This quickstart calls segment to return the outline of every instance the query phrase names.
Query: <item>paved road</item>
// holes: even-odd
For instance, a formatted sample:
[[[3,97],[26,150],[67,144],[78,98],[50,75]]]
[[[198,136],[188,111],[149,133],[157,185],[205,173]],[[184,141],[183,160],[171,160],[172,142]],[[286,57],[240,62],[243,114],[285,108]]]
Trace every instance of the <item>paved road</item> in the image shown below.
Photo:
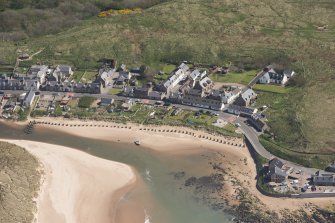
[[[259,141],[258,136],[254,129],[255,128],[250,127],[244,122],[245,120],[238,118],[235,123],[239,123],[240,125],[240,129],[241,129],[245,136],[254,148],[258,154],[265,158],[270,159],[274,158],[274,155],[273,155],[265,149]]]

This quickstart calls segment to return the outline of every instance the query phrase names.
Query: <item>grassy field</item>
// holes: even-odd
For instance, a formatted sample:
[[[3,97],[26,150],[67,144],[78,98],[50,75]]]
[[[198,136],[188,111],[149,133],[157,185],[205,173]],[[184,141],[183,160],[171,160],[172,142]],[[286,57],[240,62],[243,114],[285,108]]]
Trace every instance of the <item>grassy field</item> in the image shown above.
[[[4,64],[14,64],[17,49],[27,49],[32,53],[44,47],[43,52],[34,57],[35,61],[52,65],[56,61],[64,61],[82,69],[96,69],[98,65],[97,61],[102,58],[115,58],[119,63],[125,63],[130,66],[172,64],[186,60],[204,64],[224,64],[231,63],[241,69],[255,71],[273,62],[281,64],[294,70],[305,82],[292,88],[286,94],[277,94],[263,91],[259,93],[258,104],[266,104],[270,107],[267,111],[270,126],[276,141],[288,148],[297,151],[315,152],[326,151],[335,151],[334,111],[335,83],[334,75],[335,71],[335,19],[334,15],[335,7],[331,1],[289,1],[279,0],[253,1],[252,6],[249,0],[232,1],[228,0],[174,0],[152,7],[139,14],[119,15],[108,18],[93,17],[77,26],[56,34],[27,39],[20,42],[0,41],[0,61]],[[236,75],[217,78],[223,81],[238,82],[246,84],[251,77],[251,73],[247,75]],[[316,27],[328,24],[328,31],[320,32]]]
[[[278,143],[270,139],[265,137],[260,137],[260,141],[265,148],[273,154],[284,159],[300,164],[307,167],[312,167],[322,169],[324,169],[331,163],[335,160],[335,154],[333,153],[300,153],[296,151],[288,149],[281,145],[278,145]]]
[[[289,92],[289,88],[287,87],[280,86],[276,85],[260,84],[256,84],[253,88],[254,90],[259,91],[269,92],[273,93],[284,94]]]
[[[38,160],[24,149],[15,145],[3,142],[0,142],[0,170],[1,168],[0,177],[1,184],[0,187],[0,222],[6,222],[10,223],[19,222],[32,222],[34,218],[34,214],[36,210],[36,204],[35,200],[39,187],[41,174],[38,170],[39,164]]]
[[[209,77],[211,77],[213,81],[218,82],[233,83],[237,83],[246,85],[256,76],[257,72],[257,71],[254,70],[246,72],[241,73],[237,73],[233,72],[223,75],[217,74],[213,74]]]

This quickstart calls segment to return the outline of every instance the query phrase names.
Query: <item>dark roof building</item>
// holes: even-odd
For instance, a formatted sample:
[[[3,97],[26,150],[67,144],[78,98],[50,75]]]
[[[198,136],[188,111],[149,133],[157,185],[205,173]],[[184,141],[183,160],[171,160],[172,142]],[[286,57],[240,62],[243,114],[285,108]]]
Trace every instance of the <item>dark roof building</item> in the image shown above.
[[[227,111],[229,113],[242,116],[245,117],[250,117],[257,112],[257,109],[255,108],[247,107],[231,104],[230,104]]]
[[[333,164],[329,165],[326,169],[326,171],[333,172],[335,172],[335,161]]]
[[[288,175],[285,171],[282,170],[283,165],[284,165],[282,161],[281,161],[277,158],[273,158],[269,163],[269,170],[267,174],[267,178],[272,182],[280,183],[286,180],[286,179]]]
[[[248,106],[252,104],[257,98],[257,94],[251,89],[250,88],[240,94],[237,98],[234,103],[235,105],[244,106]]]
[[[134,88],[134,97],[139,98],[145,99],[148,98],[149,94],[150,91],[151,93],[151,88],[145,87],[141,87],[143,88]]]
[[[314,185],[321,186],[335,186],[335,173],[332,173],[323,171],[319,171],[314,175],[312,175],[312,180]]]
[[[258,113],[251,115],[251,116],[248,120],[248,121],[257,131],[262,132],[266,129],[267,126],[264,120],[262,119],[261,114],[257,114]]]
[[[114,100],[115,99],[109,98],[101,98],[100,105],[101,106],[108,106],[112,104],[113,104]]]

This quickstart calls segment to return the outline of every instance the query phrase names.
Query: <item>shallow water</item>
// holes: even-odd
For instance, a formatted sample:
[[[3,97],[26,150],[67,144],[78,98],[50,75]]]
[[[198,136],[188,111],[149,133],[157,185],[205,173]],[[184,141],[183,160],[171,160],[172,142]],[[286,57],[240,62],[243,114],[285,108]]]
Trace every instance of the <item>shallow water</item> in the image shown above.
[[[30,140],[66,146],[78,149],[99,157],[127,164],[133,167],[137,172],[140,178],[141,186],[137,186],[120,201],[120,205],[126,205],[133,202],[139,204],[147,216],[142,222],[150,223],[185,223],[189,222],[196,223],[224,223],[229,222],[232,217],[221,211],[215,211],[211,209],[198,198],[200,197],[191,190],[187,190],[183,185],[187,178],[193,176],[200,177],[210,173],[211,167],[208,163],[208,159],[204,158],[213,155],[213,152],[206,152],[175,154],[157,152],[140,146],[140,147],[130,144],[114,143],[107,141],[96,140],[73,136],[59,132],[53,131],[39,126],[35,128],[33,134],[27,135],[23,133],[23,127],[13,124],[0,123],[0,138]],[[173,173],[184,171],[185,177],[176,178]]]

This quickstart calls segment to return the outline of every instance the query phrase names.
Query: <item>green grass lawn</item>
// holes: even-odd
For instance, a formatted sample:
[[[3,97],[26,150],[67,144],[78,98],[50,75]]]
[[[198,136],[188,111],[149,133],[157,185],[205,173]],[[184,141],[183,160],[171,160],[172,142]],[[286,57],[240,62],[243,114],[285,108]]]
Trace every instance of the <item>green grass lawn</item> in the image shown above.
[[[112,88],[108,93],[108,94],[115,95],[116,95],[122,92],[123,90],[120,88]]]
[[[205,114],[201,114],[201,115],[197,117],[192,115],[187,119],[193,122],[194,124],[201,125],[211,125],[216,122],[218,118],[217,116],[213,116]]]
[[[235,133],[236,129],[237,129],[236,126],[230,123],[229,123],[227,124],[223,127],[223,128],[229,132]]]
[[[97,71],[85,71],[84,75],[82,77],[82,82],[86,83],[90,83],[94,81],[96,77],[97,73]]]
[[[81,79],[85,73],[85,71],[82,71],[76,70],[72,76],[72,80],[74,80],[78,83]]]
[[[166,80],[167,80],[170,75],[169,73],[167,73],[160,75],[161,74],[157,74],[154,76],[154,80],[158,83],[162,82]]]
[[[172,64],[166,64],[165,66],[164,64],[162,71],[167,74],[170,74],[175,68],[176,70],[176,66]]]
[[[288,87],[278,86],[279,85],[262,84],[256,84],[253,88],[253,90],[268,92],[276,93],[281,94],[283,94],[288,93],[289,89]]]
[[[70,99],[67,105],[72,108],[76,108],[78,105],[78,103],[79,99]]]
[[[29,68],[30,67],[24,67],[20,66],[16,69],[18,73],[22,74],[26,74],[28,72]]]
[[[240,73],[229,73],[224,75],[218,74],[214,74],[210,75],[210,78],[212,78],[212,80],[216,82],[233,83],[237,83],[246,85],[254,78],[257,73],[257,71],[255,70],[251,70],[251,71]]]

